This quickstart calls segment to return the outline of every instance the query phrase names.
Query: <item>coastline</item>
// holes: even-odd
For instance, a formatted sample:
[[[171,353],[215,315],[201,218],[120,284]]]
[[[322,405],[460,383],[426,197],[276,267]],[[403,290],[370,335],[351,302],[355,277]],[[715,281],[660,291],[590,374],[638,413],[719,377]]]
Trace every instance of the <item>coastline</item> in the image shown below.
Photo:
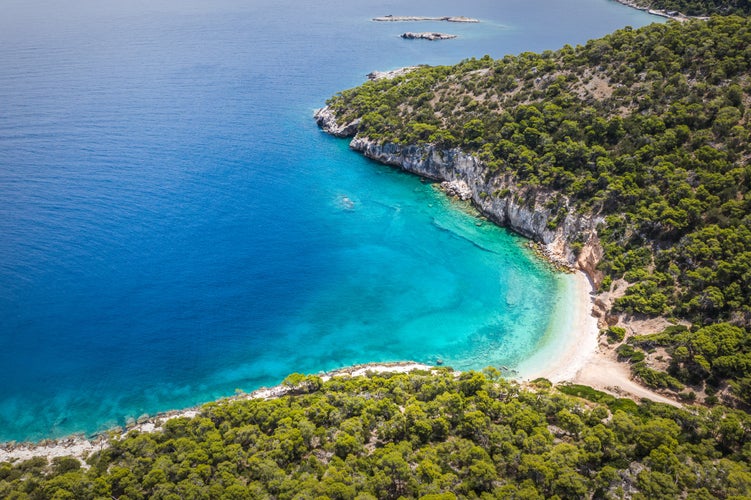
[[[615,0],[616,2],[628,7],[643,11],[653,15],[681,22],[685,22],[691,19],[708,20],[709,16],[687,16],[677,11],[669,11],[649,8],[649,7],[640,5],[633,0]]]
[[[569,324],[569,317],[565,321],[555,313],[550,318],[551,329],[560,328],[566,337],[556,337],[554,332],[544,338],[550,341],[547,363],[536,368],[546,371],[538,375],[534,372],[529,376],[547,376],[552,378],[561,377],[562,381],[575,381],[579,383],[587,383],[588,378],[594,375],[603,377],[598,371],[609,370],[609,365],[599,363],[610,358],[607,350],[602,350],[596,337],[592,351],[586,354],[575,350],[576,346],[584,346],[579,330],[573,324]],[[158,430],[161,425],[170,418],[191,417],[200,413],[198,406],[178,410],[169,410],[138,419],[138,423],[132,422],[122,429],[115,429],[92,436],[76,435],[65,436],[58,439],[39,442],[28,448],[41,452],[31,454],[28,458],[42,454],[49,457],[58,456],[83,456],[108,446],[109,436],[117,437],[132,430],[147,432]],[[561,284],[560,294],[561,312],[568,314],[576,313],[581,306],[583,315],[589,311],[587,304],[594,299],[590,296],[582,297],[578,290],[570,292],[570,297],[563,295],[564,288]],[[398,364],[392,371],[390,365],[361,365],[343,368],[329,374],[324,374],[321,378],[327,380],[339,373],[343,375],[361,376],[370,371],[381,371],[378,366],[384,366],[383,372],[402,370],[409,372],[411,364]],[[218,400],[220,405],[229,400],[282,397],[289,391],[280,385]],[[10,442],[0,442],[0,462],[4,460],[5,447]],[[556,346],[574,348],[574,352],[556,350]],[[619,370],[628,372],[628,364],[616,364]],[[615,0],[638,9],[626,0]],[[586,276],[576,273],[574,280]],[[429,369],[426,365],[416,365],[422,369]],[[570,359],[570,363],[564,363],[563,358]],[[581,366],[572,375],[575,366]],[[572,306],[567,310],[565,304]],[[519,380],[518,376],[512,378]],[[229,387],[230,393],[233,387]]]
[[[183,409],[168,411],[141,419],[136,423],[125,428],[116,428],[88,437],[81,433],[58,439],[48,439],[37,442],[17,442],[13,441],[0,443],[0,463],[5,462],[23,461],[36,457],[45,457],[49,460],[58,457],[75,457],[85,464],[85,459],[89,454],[106,448],[111,437],[122,437],[131,431],[152,432],[161,428],[164,423],[171,419],[184,417],[192,418],[200,414],[202,405]],[[329,372],[324,372],[317,374],[324,382],[336,377],[347,376],[355,377],[373,373],[406,373],[415,370],[432,370],[436,367],[410,361],[389,363],[368,363],[345,367]],[[245,400],[279,398],[291,392],[295,389],[282,383],[276,386],[260,388],[250,393],[243,393],[214,401],[218,403]]]
[[[594,361],[598,335],[597,320],[591,313],[594,302],[593,286],[588,276],[584,272],[566,273],[558,268],[560,298],[555,306],[545,338],[534,354],[516,367],[518,374],[507,378],[521,383],[538,378],[546,378],[555,383],[574,381],[579,373]],[[85,458],[90,454],[108,447],[110,439],[123,437],[131,431],[152,432],[159,430],[168,420],[182,417],[191,418],[200,414],[202,405],[169,411],[142,418],[124,428],[118,427],[90,436],[77,434],[57,439],[47,439],[37,442],[18,442],[12,441],[0,443],[0,462],[22,461],[41,456],[50,460],[57,457],[71,456],[80,460],[85,466]],[[357,377],[372,373],[405,373],[415,370],[433,370],[437,367],[410,361],[389,363],[368,363],[344,367],[328,372],[313,373],[325,382],[335,377],[348,376]],[[295,388],[281,384],[271,387],[263,387],[249,393],[242,393],[214,401],[220,404],[233,401],[278,398],[289,394]],[[538,254],[538,258],[547,260],[544,254]]]
[[[590,278],[583,270],[572,273],[561,273],[563,290],[559,290],[561,297],[554,309],[546,335],[536,352],[516,367],[517,375],[508,379],[523,383],[539,378],[546,378],[555,384],[568,383],[583,384],[619,397],[629,397],[636,400],[645,398],[679,407],[683,405],[632,381],[628,366],[615,360],[607,351],[600,348],[597,318],[592,314],[595,298],[594,288]],[[74,435],[65,438],[36,442],[0,442],[0,462],[18,462],[41,456],[49,459],[68,456],[79,459],[86,468],[85,458],[90,454],[108,447],[110,439],[123,437],[131,431],[152,432],[159,430],[168,420],[181,417],[192,418],[200,414],[201,406],[160,413],[143,419],[125,428],[116,428],[90,437]],[[355,365],[317,374],[324,382],[336,377],[346,376],[357,377],[372,373],[406,373],[416,370],[432,371],[438,367],[410,361],[389,363],[371,363]],[[219,404],[233,401],[278,398],[293,392],[295,388],[282,383],[276,386],[260,388],[250,393],[243,393],[214,401]]]
[[[545,378],[555,383],[573,380],[578,372],[593,359],[596,353],[599,330],[596,318],[591,314],[594,303],[594,287],[589,277],[582,270],[575,273],[561,276],[563,290],[559,290],[560,298],[556,304],[545,336],[535,353],[517,366],[519,380],[529,381],[538,378]]]
[[[585,385],[620,398],[625,397],[637,401],[645,399],[678,407],[683,407],[681,403],[646,387],[633,380],[629,364],[618,361],[613,347],[600,338],[598,320],[593,314],[593,310],[597,296],[590,277],[584,271],[579,271],[572,275],[573,280],[561,294],[561,299],[556,305],[546,337],[534,355],[523,362],[517,367],[519,374],[516,379],[521,382],[528,382],[537,378],[546,378],[555,384],[568,383]]]
[[[555,307],[545,336],[535,353],[515,367],[517,374],[508,379],[523,383],[539,378],[545,378],[555,384],[566,383],[582,384],[618,397],[627,397],[635,400],[646,399],[681,407],[680,403],[647,388],[632,380],[628,365],[618,362],[607,348],[602,348],[599,338],[598,319],[592,314],[596,296],[591,278],[583,271],[568,273],[561,272],[560,298]],[[22,461],[41,456],[50,460],[57,457],[71,456],[80,460],[84,465],[87,456],[108,446],[110,439],[122,437],[131,431],[152,432],[158,430],[170,419],[183,417],[191,418],[200,414],[201,406],[160,413],[143,419],[125,428],[117,428],[89,437],[78,435],[35,443],[0,442],[0,462]],[[389,363],[371,363],[355,365],[317,374],[324,382],[336,377],[346,376],[357,377],[372,373],[406,373],[416,370],[432,371],[438,367],[410,361]],[[293,392],[295,388],[282,383],[276,386],[260,388],[250,393],[243,393],[214,401],[220,404],[231,401],[278,398]]]

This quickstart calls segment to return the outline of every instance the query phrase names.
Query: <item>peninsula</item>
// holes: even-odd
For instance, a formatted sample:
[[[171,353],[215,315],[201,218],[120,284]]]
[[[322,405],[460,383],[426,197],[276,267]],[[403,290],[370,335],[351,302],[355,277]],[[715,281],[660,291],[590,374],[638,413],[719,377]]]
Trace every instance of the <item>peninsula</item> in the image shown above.
[[[424,21],[445,22],[468,23],[480,23],[479,19],[471,18],[463,16],[448,16],[436,17],[414,16],[399,16],[388,15],[374,18],[371,20],[378,22],[419,22]]]

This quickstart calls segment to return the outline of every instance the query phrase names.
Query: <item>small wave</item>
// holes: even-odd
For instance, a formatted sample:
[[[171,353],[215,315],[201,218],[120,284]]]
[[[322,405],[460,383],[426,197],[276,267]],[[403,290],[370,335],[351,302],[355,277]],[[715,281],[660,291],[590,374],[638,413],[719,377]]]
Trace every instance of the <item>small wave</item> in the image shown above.
[[[449,234],[459,239],[466,241],[475,247],[485,252],[492,253],[490,254],[500,255],[498,252],[483,245],[475,241],[469,237],[461,234],[456,230],[448,227],[442,224],[441,222],[434,218],[432,221],[433,226],[434,226],[440,230]]]

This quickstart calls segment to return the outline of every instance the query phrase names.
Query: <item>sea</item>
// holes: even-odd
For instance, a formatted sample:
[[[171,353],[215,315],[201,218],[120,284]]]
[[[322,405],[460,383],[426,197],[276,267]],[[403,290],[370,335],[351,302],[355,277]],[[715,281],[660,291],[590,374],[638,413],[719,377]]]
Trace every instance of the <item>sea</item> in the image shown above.
[[[536,351],[556,321],[552,311],[566,299],[566,276],[554,273],[528,250],[524,240],[479,218],[468,206],[449,200],[425,180],[367,160],[348,149],[348,141],[327,136],[317,128],[311,115],[338,91],[363,83],[368,72],[419,64],[453,64],[470,57],[499,56],[579,44],[626,26],[639,26],[663,20],[609,0],[414,0],[334,0],[326,2],[306,0],[4,0],[0,25],[0,441],[38,440],[82,433],[88,435],[166,410],[184,408],[281,382],[289,373],[319,373],[358,363],[411,360],[463,369],[513,367]],[[373,17],[386,15],[473,16],[481,23],[373,22]],[[454,41],[401,40],[404,31],[440,31],[459,35]]]

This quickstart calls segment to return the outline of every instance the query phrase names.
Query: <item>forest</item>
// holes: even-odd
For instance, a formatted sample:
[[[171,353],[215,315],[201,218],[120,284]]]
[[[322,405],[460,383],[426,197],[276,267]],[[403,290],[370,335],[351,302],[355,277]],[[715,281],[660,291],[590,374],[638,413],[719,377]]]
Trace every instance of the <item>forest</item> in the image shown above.
[[[358,377],[335,377],[324,383],[319,377],[293,374],[284,383],[293,390],[291,395],[269,400],[221,401],[205,405],[196,418],[172,418],[157,432],[132,431],[123,437],[114,436],[110,447],[90,455],[84,467],[75,458],[35,458],[15,464],[0,463],[0,497],[10,499],[312,499],[399,499],[449,500],[458,498],[537,499],[623,498],[646,499],[738,499],[751,497],[751,418],[747,413],[724,407],[684,410],[661,404],[618,399],[582,386],[551,387],[544,379],[525,387],[504,380],[496,369],[459,373],[444,368],[407,374],[374,374]]]
[[[470,59],[451,67],[423,67],[393,80],[372,81],[334,96],[328,103],[342,124],[361,118],[358,134],[377,141],[404,144],[433,144],[446,149],[457,148],[481,158],[488,177],[513,178],[516,185],[549,193],[550,203],[563,213],[570,207],[602,216],[605,222],[597,230],[605,254],[598,268],[605,274],[600,290],[608,290],[618,279],[630,284],[624,295],[616,300],[612,312],[639,317],[662,317],[691,322],[690,332],[673,338],[667,330],[660,341],[673,357],[670,376],[686,384],[698,380],[689,368],[704,365],[702,384],[711,383],[715,392],[730,380],[738,403],[749,404],[751,340],[747,329],[751,323],[751,221],[749,116],[751,100],[751,19],[733,16],[652,25],[639,29],[626,28],[584,45],[539,53],[524,53],[499,59]],[[734,352],[723,354],[723,370],[713,366],[714,356],[703,353],[689,337],[700,336],[701,329],[712,325],[741,333]],[[515,196],[506,189],[484,196]],[[628,345],[635,350],[647,343]],[[554,228],[557,218],[548,222]]]
[[[195,418],[173,417],[154,432],[112,430],[108,446],[88,456],[83,464],[73,457],[31,459],[0,463],[0,499],[400,499],[448,500],[460,498],[565,499],[571,498],[696,499],[751,499],[751,395],[751,199],[750,192],[751,20],[736,15],[705,20],[656,24],[639,29],[627,28],[577,47],[491,59],[469,59],[455,66],[423,67],[391,80],[372,81],[334,96],[328,103],[342,125],[361,118],[358,133],[376,141],[409,144],[427,143],[470,152],[482,160],[487,176],[512,176],[516,184],[550,193],[553,206],[602,215],[604,222],[598,231],[604,250],[602,292],[623,281],[629,288],[614,304],[615,312],[635,318],[665,317],[675,324],[660,332],[627,337],[623,328],[611,327],[602,332],[639,379],[648,386],[680,393],[687,404],[695,401],[694,388],[704,391],[703,404],[681,408],[645,401],[638,403],[577,385],[552,386],[546,379],[523,384],[506,381],[495,368],[460,373],[444,368],[400,374],[331,377],[292,374],[284,382],[289,394],[279,398],[222,400],[204,405]],[[649,6],[691,14],[749,14],[748,0],[655,0]],[[646,357],[664,352],[665,369],[655,369]],[[485,195],[503,197],[514,193],[498,192]]]

